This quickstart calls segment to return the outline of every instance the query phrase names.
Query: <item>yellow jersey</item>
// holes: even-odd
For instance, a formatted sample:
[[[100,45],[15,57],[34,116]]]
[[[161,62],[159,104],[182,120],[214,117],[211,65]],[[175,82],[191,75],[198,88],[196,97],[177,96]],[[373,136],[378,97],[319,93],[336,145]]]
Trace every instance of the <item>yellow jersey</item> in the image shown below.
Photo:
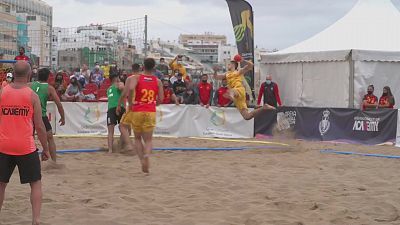
[[[244,88],[243,83],[243,79],[244,79],[243,75],[240,74],[239,71],[234,71],[232,72],[228,72],[226,73],[226,77],[228,85],[228,87],[232,89],[237,88]]]

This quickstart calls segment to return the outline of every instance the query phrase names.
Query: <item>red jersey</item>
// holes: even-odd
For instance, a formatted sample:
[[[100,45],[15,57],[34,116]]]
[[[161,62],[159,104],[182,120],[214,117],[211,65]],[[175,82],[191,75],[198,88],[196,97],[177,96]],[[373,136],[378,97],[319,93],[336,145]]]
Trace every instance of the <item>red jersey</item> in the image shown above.
[[[15,57],[15,60],[30,61],[29,57],[25,55],[19,55]]]
[[[34,110],[32,101],[33,91],[28,87],[16,89],[8,85],[3,88],[0,101],[0,152],[9,155],[26,155],[36,151],[36,148],[33,136],[33,120]]]
[[[391,102],[388,96],[382,96],[379,101],[379,105],[385,105],[389,104],[389,108],[393,109],[394,107],[392,100]]]
[[[220,87],[217,92],[218,99],[217,100],[217,104],[221,106],[225,106],[227,105],[232,101],[228,98],[224,97],[224,96],[228,91],[229,90],[228,87]]]
[[[135,91],[135,98],[131,108],[133,112],[156,112],[156,105],[158,93],[158,84],[157,77],[156,77],[152,75],[142,75],[144,74],[138,76],[138,82]]]
[[[367,101],[368,104],[376,104],[378,102],[378,98],[374,95],[372,94],[370,95],[368,94],[364,96],[363,101]],[[363,105],[363,109],[365,110],[366,109]]]
[[[167,87],[169,88],[164,88],[164,99],[162,103],[163,104],[170,104],[172,103],[171,98],[174,93],[173,92],[172,88],[171,88]]]
[[[210,104],[212,89],[212,85],[210,83],[206,83],[200,82],[198,86],[200,102],[201,103],[204,105]]]

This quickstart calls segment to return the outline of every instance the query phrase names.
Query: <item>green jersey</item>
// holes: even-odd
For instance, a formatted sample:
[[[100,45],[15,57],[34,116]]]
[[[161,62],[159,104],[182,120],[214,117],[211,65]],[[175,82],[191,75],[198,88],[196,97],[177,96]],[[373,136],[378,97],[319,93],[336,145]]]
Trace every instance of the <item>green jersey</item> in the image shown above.
[[[108,109],[115,108],[118,106],[118,102],[121,95],[121,91],[113,84],[107,89],[108,105]],[[123,104],[120,105],[123,106]]]
[[[42,117],[46,117],[47,115],[47,110],[48,92],[48,83],[41,83],[37,81],[36,81],[32,83],[31,88],[38,96],[40,100],[42,111]]]

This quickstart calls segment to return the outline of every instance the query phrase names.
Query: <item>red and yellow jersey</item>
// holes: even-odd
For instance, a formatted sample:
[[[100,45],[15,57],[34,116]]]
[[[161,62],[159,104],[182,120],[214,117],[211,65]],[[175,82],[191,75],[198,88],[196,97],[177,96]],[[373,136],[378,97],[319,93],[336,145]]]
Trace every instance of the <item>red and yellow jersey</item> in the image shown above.
[[[36,151],[36,148],[33,136],[33,120],[34,110],[32,101],[32,97],[34,93],[29,87],[15,89],[8,84],[3,90],[1,95],[0,106],[0,152],[9,155],[26,155]]]
[[[138,82],[135,91],[135,96],[133,104],[131,109],[135,112],[156,112],[156,105],[158,93],[158,82],[157,77],[150,75],[139,75],[138,80]]]
[[[389,108],[392,108],[393,110],[394,106],[392,102],[391,102],[388,96],[382,96],[379,101],[379,105],[385,105],[389,104]]]

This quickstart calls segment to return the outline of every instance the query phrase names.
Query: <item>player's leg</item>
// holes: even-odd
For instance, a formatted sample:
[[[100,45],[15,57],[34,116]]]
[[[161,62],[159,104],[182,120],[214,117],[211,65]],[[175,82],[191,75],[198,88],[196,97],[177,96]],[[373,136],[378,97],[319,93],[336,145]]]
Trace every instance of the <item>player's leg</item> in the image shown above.
[[[275,107],[269,105],[265,105],[261,107],[253,110],[254,111],[248,112],[250,111],[246,108],[239,109],[240,112],[242,116],[245,120],[249,120],[253,119],[253,118],[264,110],[275,110]]]
[[[139,129],[135,129],[134,127],[135,146],[136,152],[140,161],[142,166],[142,171],[143,169],[143,164],[144,152],[144,148],[142,140],[143,139],[142,134],[143,134],[141,130]]]
[[[108,130],[108,153],[112,153],[113,151],[114,134],[114,131],[115,125],[111,125],[113,124],[107,126]]]
[[[39,181],[37,181],[30,183],[31,189],[31,195],[32,215],[32,224],[37,225],[35,224],[40,224],[41,202],[42,204],[42,187],[40,179]]]
[[[5,192],[7,184],[7,183],[0,182],[0,211],[1,211],[5,196]]]
[[[0,211],[1,211],[3,203],[5,196],[5,192],[7,184],[8,183],[15,168],[16,164],[14,157],[15,156],[11,156],[0,153]]]
[[[36,151],[30,154],[22,156],[16,156],[16,162],[20,174],[20,178],[21,184],[25,184],[29,183],[31,187],[31,193],[30,197],[32,208],[32,224],[39,224],[40,215],[41,211],[42,196],[41,173],[41,166],[38,152]]]
[[[153,146],[152,139],[153,135],[153,131],[148,131],[150,132],[144,132],[142,136],[144,141],[144,151],[142,167],[143,168],[143,172],[148,173],[149,173],[150,163],[149,158],[152,152]]]
[[[52,161],[56,162],[57,158],[56,149],[56,145],[54,139],[53,133],[51,129],[50,131],[47,132],[47,138],[50,154]]]

